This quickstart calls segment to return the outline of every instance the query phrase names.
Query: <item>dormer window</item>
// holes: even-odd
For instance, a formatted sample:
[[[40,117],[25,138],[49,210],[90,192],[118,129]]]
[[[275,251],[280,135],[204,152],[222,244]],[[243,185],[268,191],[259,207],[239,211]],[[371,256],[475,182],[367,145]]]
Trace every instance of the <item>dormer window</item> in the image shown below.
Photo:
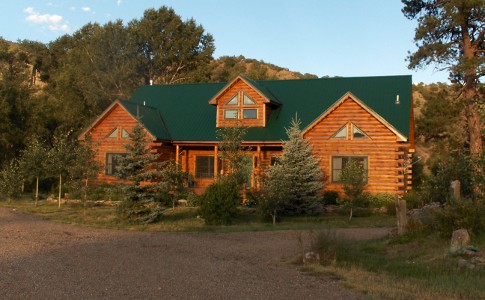
[[[118,133],[119,129],[117,128],[115,128],[108,136],[108,138],[118,138]]]
[[[130,136],[128,132],[123,128],[121,134],[121,138],[130,138]]]
[[[243,118],[246,119],[256,119],[257,117],[257,109],[243,109]]]
[[[338,131],[334,134],[333,138],[346,138],[347,136],[347,125],[346,125],[343,127]]]
[[[233,99],[232,97],[231,100],[226,104],[229,105],[238,105],[239,99],[238,95],[237,93],[234,97],[233,95]]]
[[[224,118],[227,119],[237,119],[238,117],[238,110],[236,109],[228,109],[224,110]]]
[[[257,104],[254,100],[249,97],[248,95],[244,94],[243,99],[243,104],[246,105],[253,105]]]

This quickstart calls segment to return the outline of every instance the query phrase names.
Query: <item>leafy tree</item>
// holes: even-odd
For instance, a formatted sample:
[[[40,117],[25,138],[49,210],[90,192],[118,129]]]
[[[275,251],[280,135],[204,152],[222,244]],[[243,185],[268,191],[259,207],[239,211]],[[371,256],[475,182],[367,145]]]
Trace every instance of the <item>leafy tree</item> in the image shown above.
[[[450,80],[461,85],[461,98],[465,106],[465,114],[467,119],[468,137],[470,152],[473,157],[480,157],[483,153],[483,148],[481,131],[482,127],[480,112],[480,105],[484,100],[484,95],[480,91],[480,78],[485,75],[484,69],[485,61],[485,0],[402,0],[404,7],[402,11],[408,19],[417,19],[418,23],[415,36],[415,41],[418,47],[417,51],[409,55],[409,67],[415,69],[431,64],[450,71]]]
[[[272,220],[274,226],[278,217],[288,200],[287,196],[289,193],[290,187],[286,181],[285,168],[280,164],[275,164],[270,167],[263,182],[262,190],[258,202],[263,218],[270,216]]]
[[[53,143],[52,147],[47,154],[48,155],[47,160],[48,171],[52,177],[59,177],[58,196],[58,203],[59,209],[61,205],[62,189],[63,179],[68,175],[71,167],[76,161],[75,148],[75,144],[72,139],[72,131],[69,132],[56,134],[53,139]]]
[[[86,207],[87,197],[89,186],[89,181],[96,178],[102,168],[99,162],[96,158],[97,150],[96,152],[96,147],[92,142],[91,138],[88,134],[82,143],[77,143],[75,150],[75,157],[76,163],[70,166],[69,172],[69,176],[74,185],[80,189],[82,193],[82,199],[84,211],[84,215],[86,212]]]
[[[309,141],[303,138],[300,126],[301,123],[296,116],[291,122],[291,126],[285,130],[289,140],[284,143],[283,148],[283,153],[280,158],[281,168],[281,175],[289,188],[286,196],[288,200],[284,208],[284,213],[292,215],[305,214],[314,214],[320,212],[321,206],[319,199],[321,193],[323,189],[323,175],[317,159],[313,156],[311,146]]]
[[[22,179],[18,161],[15,158],[6,163],[0,171],[0,193],[6,196],[8,202],[16,198],[20,195],[21,191],[21,183]]]
[[[220,158],[225,166],[226,170],[230,176],[234,177],[236,182],[241,185],[245,182],[250,174],[250,170],[251,158],[247,154],[248,148],[243,146],[244,137],[247,133],[247,129],[236,123],[236,126],[220,128],[217,132],[217,137],[220,141],[218,145],[220,153]]]
[[[20,161],[20,168],[24,178],[28,180],[35,179],[35,206],[39,205],[38,204],[39,192],[39,180],[47,175],[46,168],[46,163],[48,156],[48,148],[45,141],[41,141],[36,137],[32,137],[30,141],[27,145],[25,149],[21,152]]]
[[[157,10],[153,9],[149,9],[144,12],[143,18],[131,21],[128,26],[136,42],[139,64],[139,71],[143,78],[146,85],[152,80],[156,83],[163,84],[170,84],[190,80],[190,73],[196,70],[201,66],[208,64],[212,58],[213,51],[215,49],[212,35],[205,33],[202,26],[196,24],[195,20],[191,19],[183,22],[173,9],[163,6]]]
[[[343,184],[343,189],[347,199],[345,199],[345,205],[350,208],[350,212],[349,221],[351,221],[353,214],[353,207],[362,207],[367,206],[364,195],[363,195],[366,182],[366,172],[364,168],[358,161],[354,159],[350,159],[344,167],[340,176],[340,180]]]

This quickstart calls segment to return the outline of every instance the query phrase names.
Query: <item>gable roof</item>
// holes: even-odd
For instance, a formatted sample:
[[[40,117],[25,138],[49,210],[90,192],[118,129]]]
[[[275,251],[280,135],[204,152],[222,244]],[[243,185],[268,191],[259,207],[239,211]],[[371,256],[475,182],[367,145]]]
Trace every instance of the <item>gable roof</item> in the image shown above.
[[[272,112],[267,121],[266,127],[254,127],[248,128],[247,141],[272,142],[286,139],[285,127],[289,127],[291,119],[297,114],[301,121],[302,129],[306,128],[337,102],[341,100],[344,95],[350,93],[364,105],[389,124],[398,133],[407,138],[409,133],[411,106],[411,76],[388,76],[283,80],[256,81],[241,77],[240,78],[265,95],[269,100],[279,104]],[[130,100],[131,109],[137,106],[147,106],[147,110],[139,111],[142,124],[159,139],[166,139],[176,141],[217,141],[216,134],[216,107],[207,103],[227,87],[229,83],[205,83],[203,84],[187,84],[142,86],[136,91]],[[166,127],[166,133],[156,131],[161,121]],[[160,119],[155,118],[156,110],[160,114]],[[396,104],[396,96],[399,95],[400,103]]]

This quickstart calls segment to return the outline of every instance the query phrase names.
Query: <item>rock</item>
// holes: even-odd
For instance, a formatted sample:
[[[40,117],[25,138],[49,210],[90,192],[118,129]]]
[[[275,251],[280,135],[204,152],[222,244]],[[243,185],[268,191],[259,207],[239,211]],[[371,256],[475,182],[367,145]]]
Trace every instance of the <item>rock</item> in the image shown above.
[[[188,202],[188,200],[184,199],[181,199],[177,200],[178,205],[183,206],[187,206]]]
[[[455,254],[459,254],[464,253],[467,247],[470,243],[470,237],[466,229],[458,229],[460,230],[455,230],[452,235],[450,246],[450,253]]]
[[[476,257],[472,257],[470,261],[472,264],[481,266],[485,266],[485,258],[481,256],[474,256]]]
[[[320,263],[320,258],[319,254],[311,251],[304,254],[303,259],[303,263],[306,264],[316,264]]]

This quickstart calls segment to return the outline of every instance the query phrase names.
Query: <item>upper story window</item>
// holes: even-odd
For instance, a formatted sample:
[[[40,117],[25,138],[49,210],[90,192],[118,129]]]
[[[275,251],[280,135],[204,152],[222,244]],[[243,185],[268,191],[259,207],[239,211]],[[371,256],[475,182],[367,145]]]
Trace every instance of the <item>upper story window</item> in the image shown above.
[[[360,139],[364,139],[369,138],[363,131],[354,124],[352,123],[347,123],[347,124],[338,130],[332,137],[333,138],[345,139],[349,140]],[[349,129],[350,126],[350,131]],[[348,133],[350,132],[351,134]]]
[[[231,101],[230,99],[228,103],[227,101],[227,105],[238,105],[239,99],[239,97],[237,93],[235,96],[234,95],[232,99],[231,97]]]
[[[228,109],[224,109],[224,119],[258,119],[258,110],[255,106],[259,104],[248,95],[241,91],[229,100],[226,105],[232,107]]]
[[[118,139],[123,138],[130,138],[130,135],[127,130],[119,126],[113,130],[107,137],[110,138]]]
[[[119,129],[117,128],[113,130],[108,136],[108,138],[118,138],[118,133]]]

